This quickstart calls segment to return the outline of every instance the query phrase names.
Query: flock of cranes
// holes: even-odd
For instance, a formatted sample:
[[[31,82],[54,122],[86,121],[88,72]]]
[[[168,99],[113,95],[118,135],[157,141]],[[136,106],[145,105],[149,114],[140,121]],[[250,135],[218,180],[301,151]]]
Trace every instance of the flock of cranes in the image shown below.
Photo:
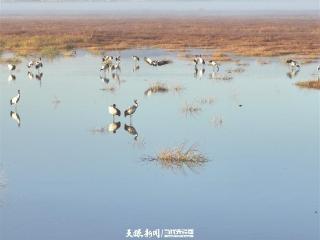
[[[105,75],[107,72],[115,72],[120,71],[120,56],[102,56],[102,65],[99,71],[103,71]],[[218,72],[220,68],[220,64],[213,60],[205,61],[201,55],[196,55],[193,60],[195,68],[195,72],[198,73],[199,68],[203,68],[200,70],[202,74],[206,64],[212,67],[214,72]],[[125,124],[124,129],[130,133],[130,134],[135,135],[135,140],[138,136],[137,132],[131,124],[131,119],[133,115],[136,111],[139,105],[137,100],[134,100],[132,105],[123,112],[125,117],[130,116],[130,125]],[[28,72],[28,76],[31,80],[34,75],[31,69],[34,68],[37,72],[36,77],[41,83],[42,72],[40,71],[43,67],[42,59],[40,58],[37,60],[32,60],[27,64]],[[120,117],[122,112],[118,109],[116,104],[113,104],[108,107],[108,112],[113,116],[113,122],[109,126],[109,131],[115,133],[119,127],[120,129],[121,123],[119,122],[115,122],[115,118],[116,116]],[[149,65],[154,67],[166,65],[172,63],[172,61],[165,59],[162,60],[152,59],[148,57],[143,57],[144,61]],[[291,74],[295,74],[301,69],[300,64],[296,61],[292,59],[288,59],[286,62],[291,69]],[[19,89],[17,95],[11,98],[10,105],[14,106],[16,107],[20,100],[21,96],[20,90]],[[20,118],[18,113],[11,111],[10,115],[18,124],[20,127]],[[131,56],[134,63],[134,70],[139,68],[138,62],[139,64],[140,58],[137,56]],[[16,65],[12,64],[8,64],[8,68],[11,73],[16,69]],[[10,74],[9,78],[13,80],[15,79],[15,75]],[[109,80],[105,77],[104,78],[103,78],[106,84]],[[317,68],[317,71],[320,72],[320,64]]]

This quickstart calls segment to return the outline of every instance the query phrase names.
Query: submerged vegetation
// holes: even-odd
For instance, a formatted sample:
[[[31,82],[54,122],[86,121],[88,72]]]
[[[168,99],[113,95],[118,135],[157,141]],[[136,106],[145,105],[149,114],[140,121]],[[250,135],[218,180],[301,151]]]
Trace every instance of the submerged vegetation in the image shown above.
[[[177,147],[165,149],[161,151],[154,156],[148,156],[143,158],[143,160],[156,162],[163,167],[169,169],[181,169],[185,168],[194,169],[192,168],[203,166],[207,161],[208,163],[208,158],[204,155],[197,149],[195,145],[191,145],[188,149],[185,144],[183,144]]]
[[[320,89],[320,79],[318,80],[302,81],[296,83],[296,85],[302,88],[309,88],[316,89]]]
[[[191,103],[185,102],[184,106],[182,108],[182,112],[186,114],[187,115],[193,115],[198,113],[203,109],[195,103]]]

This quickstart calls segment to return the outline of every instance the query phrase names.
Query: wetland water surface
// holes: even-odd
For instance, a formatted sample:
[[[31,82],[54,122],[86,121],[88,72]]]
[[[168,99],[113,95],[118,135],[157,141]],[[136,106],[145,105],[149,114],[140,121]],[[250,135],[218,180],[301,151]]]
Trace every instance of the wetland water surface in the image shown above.
[[[75,58],[58,58],[51,61],[44,60],[42,80],[28,79],[26,67],[27,60],[19,64],[15,73],[16,81],[7,81],[9,73],[5,65],[0,65],[1,107],[0,121],[1,137],[1,165],[6,185],[0,189],[0,238],[6,240],[35,239],[125,239],[126,229],[194,228],[196,240],[220,239],[255,240],[318,239],[319,233],[319,91],[300,89],[293,84],[297,81],[310,79],[316,68],[316,64],[303,65],[301,71],[292,79],[287,76],[288,67],[277,59],[269,59],[270,63],[263,65],[251,58],[239,59],[243,66],[239,66],[234,62],[222,63],[219,75],[211,76],[212,69],[207,67],[203,76],[195,75],[193,63],[178,58],[175,54],[157,50],[121,51],[121,71],[118,76],[106,73],[110,83],[101,82],[99,72],[101,57],[81,52]],[[155,162],[141,161],[142,157],[158,153],[161,149],[175,147],[183,143],[188,145],[197,144],[199,150],[211,160],[204,165],[193,169],[168,169]],[[131,122],[122,116],[115,121],[121,121],[121,126],[115,134],[107,131],[112,118],[107,111],[107,106],[115,102],[122,111],[132,104],[133,99],[138,99],[139,107],[131,121],[138,134],[137,138],[124,130],[124,125]],[[131,55],[173,59],[173,64],[156,68],[147,65],[140,60],[140,69],[134,71]],[[9,106],[9,99],[17,93],[21,89],[21,101],[16,109],[21,121],[20,128],[9,114],[16,108]],[[164,93],[144,94],[150,85],[157,82],[165,83],[170,90]],[[201,111],[190,115],[181,111],[186,103],[201,107]],[[243,67],[243,71],[227,74],[227,70]],[[182,90],[177,92],[171,89],[180,85]],[[233,76],[228,80],[222,80],[220,76]]]

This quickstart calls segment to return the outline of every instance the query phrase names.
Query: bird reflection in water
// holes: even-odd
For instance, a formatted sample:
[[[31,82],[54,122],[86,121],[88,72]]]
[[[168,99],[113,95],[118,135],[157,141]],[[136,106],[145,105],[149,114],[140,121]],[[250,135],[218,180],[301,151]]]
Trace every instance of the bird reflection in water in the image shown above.
[[[140,67],[139,65],[134,65],[133,68],[133,72],[135,72],[139,71]]]
[[[287,75],[290,79],[292,79],[297,76],[300,70],[299,68],[297,69],[290,69],[292,70],[288,72]]]
[[[125,132],[126,130],[129,134],[134,136],[134,140],[137,141],[138,137],[138,133],[136,129],[130,124],[130,125],[125,124],[124,126]]]
[[[121,123],[120,121],[116,122],[113,121],[113,122],[108,125],[108,132],[115,134],[116,134],[117,130],[121,127]]]
[[[202,67],[195,66],[194,77],[194,78],[198,79],[202,79],[202,78],[205,73],[205,69],[206,68]]]
[[[17,112],[13,111],[10,112],[10,116],[17,124],[19,128],[21,125],[21,120],[20,116]]]
[[[10,74],[8,77],[8,82],[12,82],[16,80],[16,76],[14,74]]]

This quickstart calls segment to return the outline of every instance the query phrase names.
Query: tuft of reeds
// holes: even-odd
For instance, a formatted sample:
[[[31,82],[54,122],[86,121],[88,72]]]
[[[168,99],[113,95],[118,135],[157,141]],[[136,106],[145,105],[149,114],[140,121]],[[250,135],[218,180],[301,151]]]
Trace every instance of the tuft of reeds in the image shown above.
[[[214,98],[209,96],[210,97],[204,97],[199,100],[199,103],[204,105],[205,104],[209,104],[210,105],[214,103]]]
[[[111,92],[111,93],[115,92],[116,88],[113,86],[107,86],[105,87],[100,89],[100,90],[105,91]]]
[[[185,144],[181,144],[180,146],[172,148],[169,148],[162,150],[154,156],[147,156],[142,158],[143,160],[148,161],[156,162],[163,167],[169,169],[180,169],[187,168],[192,169],[196,167],[200,167],[203,166],[207,161],[208,163],[208,158],[199,151],[195,145],[192,145],[189,147],[187,149]]]
[[[184,90],[184,87],[180,85],[176,85],[172,87],[172,89],[173,91],[178,93]]]
[[[183,110],[181,111],[187,115],[193,115],[198,113],[203,110],[202,109],[202,108],[196,104],[195,103],[191,103],[185,102],[185,103],[182,109]]]
[[[240,67],[233,69],[226,70],[228,71],[226,72],[230,74],[233,73],[241,73],[245,71],[245,70],[246,69]]]
[[[320,89],[320,79],[318,80],[302,81],[296,83],[296,85],[302,88],[309,88],[316,89]]]
[[[234,78],[230,75],[218,75],[217,77],[216,75],[214,79],[219,80],[225,80],[226,81],[231,80]]]
[[[156,82],[156,83],[151,84],[151,86],[143,93],[148,96],[153,94],[156,93],[165,93],[169,91],[169,89],[166,84],[160,82]]]

